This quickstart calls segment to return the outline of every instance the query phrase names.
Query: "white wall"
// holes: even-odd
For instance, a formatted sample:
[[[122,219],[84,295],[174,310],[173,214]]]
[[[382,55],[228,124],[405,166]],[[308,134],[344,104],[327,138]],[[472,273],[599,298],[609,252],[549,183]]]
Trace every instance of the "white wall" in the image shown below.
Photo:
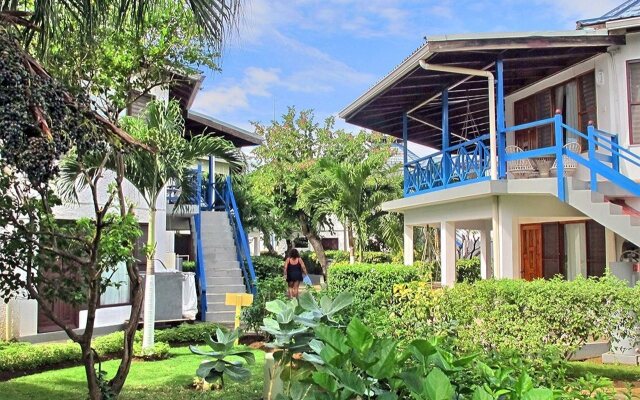
[[[131,310],[131,306],[108,307],[96,310],[95,327],[101,327],[118,325],[123,324],[125,320],[129,319]],[[87,314],[86,310],[79,311],[79,322],[78,326],[81,330],[86,326]]]

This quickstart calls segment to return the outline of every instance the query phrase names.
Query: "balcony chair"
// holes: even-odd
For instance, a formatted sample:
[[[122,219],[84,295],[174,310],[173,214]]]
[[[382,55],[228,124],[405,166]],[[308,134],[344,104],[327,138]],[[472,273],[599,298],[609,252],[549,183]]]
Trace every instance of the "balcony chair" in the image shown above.
[[[527,158],[520,159],[511,161],[507,161],[507,172],[511,174],[514,178],[518,179],[523,178],[529,178],[536,175],[537,172],[531,160]],[[524,151],[519,147],[514,145],[510,145],[505,148],[506,154],[514,154],[521,153]]]
[[[577,168],[577,162],[568,156],[563,154],[564,176],[570,177],[573,176]],[[577,142],[569,142],[563,146],[565,149],[577,154],[581,154],[581,145]],[[557,176],[557,159],[553,164],[550,170],[550,174],[553,176]]]

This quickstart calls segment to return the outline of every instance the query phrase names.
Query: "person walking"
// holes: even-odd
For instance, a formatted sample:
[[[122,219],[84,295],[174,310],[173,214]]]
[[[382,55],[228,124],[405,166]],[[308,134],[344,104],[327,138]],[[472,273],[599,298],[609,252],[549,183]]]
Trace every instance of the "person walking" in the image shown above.
[[[284,269],[284,276],[288,285],[288,294],[289,298],[297,298],[299,294],[299,286],[307,272],[305,264],[301,258],[297,249],[294,248],[290,250],[288,258],[285,260]]]

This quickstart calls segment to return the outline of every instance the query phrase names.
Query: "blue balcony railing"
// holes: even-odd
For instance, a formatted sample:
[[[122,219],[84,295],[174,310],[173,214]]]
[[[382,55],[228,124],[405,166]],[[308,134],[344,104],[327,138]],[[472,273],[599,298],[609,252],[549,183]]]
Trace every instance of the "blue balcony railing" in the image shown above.
[[[404,168],[405,174],[404,192],[406,196],[477,182],[489,179],[490,159],[490,152],[487,143],[490,135],[486,134],[425,157],[407,163]]]
[[[590,124],[586,134],[564,123],[561,115],[557,113],[554,117],[505,128],[498,135],[498,165],[501,179],[507,179],[508,162],[539,157],[553,157],[556,171],[557,187],[557,195],[560,200],[565,201],[565,156],[589,170],[591,190],[597,190],[599,177],[636,196],[640,196],[640,185],[620,172],[620,165],[623,160],[629,166],[640,168],[640,156],[619,145],[618,136],[598,129]],[[432,155],[406,163],[404,170],[404,189],[405,197],[478,182],[489,179],[490,161],[490,152],[487,142],[490,135],[484,135],[446,149]],[[507,132],[513,132],[517,136],[519,132],[551,124],[553,128],[555,143],[551,146],[507,154],[505,149]],[[587,146],[586,156],[573,151],[566,147],[565,133],[571,134],[576,138],[583,138]]]

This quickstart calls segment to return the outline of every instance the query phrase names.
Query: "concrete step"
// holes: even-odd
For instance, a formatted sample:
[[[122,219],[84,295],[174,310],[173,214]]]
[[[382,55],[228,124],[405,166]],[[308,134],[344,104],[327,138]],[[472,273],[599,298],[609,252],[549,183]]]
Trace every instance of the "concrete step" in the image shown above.
[[[211,284],[207,283],[207,296],[210,294],[214,295],[214,294],[237,293],[246,293],[246,288],[244,284],[224,285],[216,285],[215,283]]]
[[[243,285],[244,283],[242,276],[220,277],[211,277],[207,275],[206,280],[208,288],[212,286],[223,287],[237,285]]]
[[[204,255],[205,265],[215,265],[228,264],[232,262],[238,262],[237,254],[235,251],[231,252],[223,252],[225,253],[217,252],[206,252],[205,250]]]
[[[206,312],[206,321],[210,322],[225,323],[233,323],[235,319],[235,311],[217,311],[213,312]]]
[[[209,265],[206,268],[205,273],[207,277],[242,277],[242,272],[239,267],[237,261],[235,265],[231,265],[221,266],[218,268],[213,267]]]
[[[232,240],[220,240],[214,239],[210,241],[207,241],[203,240],[202,245],[203,245],[203,249],[210,249],[215,251],[229,249],[235,250],[235,242]]]
[[[230,312],[228,311],[234,312],[235,310],[235,306],[231,306],[227,305],[223,302],[216,302],[212,303],[207,303],[207,313],[212,312]]]
[[[236,257],[235,259],[235,256],[232,260],[228,260],[220,261],[213,260],[206,263],[206,269],[209,270],[239,269],[240,265]]]

